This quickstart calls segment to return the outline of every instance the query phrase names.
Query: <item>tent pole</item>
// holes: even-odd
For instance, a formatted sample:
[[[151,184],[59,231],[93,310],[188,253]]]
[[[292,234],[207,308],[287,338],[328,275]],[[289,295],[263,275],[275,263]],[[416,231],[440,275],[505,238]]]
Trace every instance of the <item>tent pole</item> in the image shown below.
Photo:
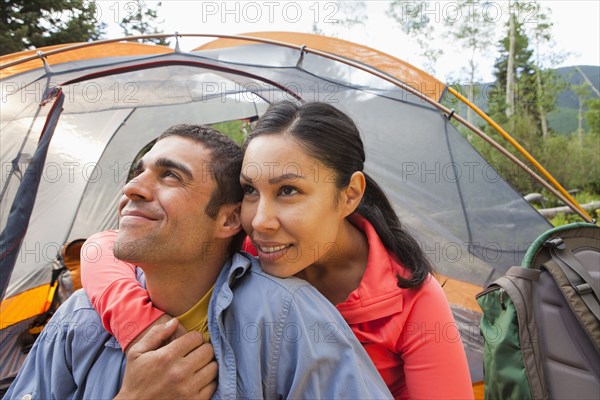
[[[572,201],[575,206],[583,213],[587,215],[590,220],[592,219],[587,213],[572,197],[564,188],[541,164],[506,131],[486,114],[478,107],[463,96],[456,90],[452,87],[448,87],[448,91],[472,109],[490,125],[502,136],[508,141],[540,171],[544,177],[550,181],[558,191],[559,191],[567,198]]]
[[[204,34],[178,34],[161,34],[132,36],[114,39],[108,39],[92,42],[82,43],[53,50],[16,60],[0,65],[0,70],[25,62],[59,53],[76,49],[109,43],[142,39],[178,37],[213,37],[243,40],[276,45],[311,53],[349,65],[369,73],[387,81],[418,97],[448,115],[452,114],[456,120],[475,133],[516,164],[572,209],[587,222],[594,221],[567,192],[566,196],[551,185],[507,150],[479,129],[451,110],[417,90],[394,77],[376,69],[336,55],[331,53],[309,48],[303,45],[297,45],[269,39],[238,35]]]

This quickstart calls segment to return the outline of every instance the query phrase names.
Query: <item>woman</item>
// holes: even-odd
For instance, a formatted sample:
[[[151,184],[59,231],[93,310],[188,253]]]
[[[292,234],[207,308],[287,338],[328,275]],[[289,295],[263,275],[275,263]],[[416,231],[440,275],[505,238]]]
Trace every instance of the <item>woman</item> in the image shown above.
[[[473,398],[472,389],[464,349],[450,309],[440,286],[432,276],[432,268],[415,240],[404,230],[383,191],[363,170],[365,155],[359,132],[351,119],[334,107],[324,103],[309,103],[302,105],[282,102],[272,105],[260,119],[245,145],[245,155],[240,178],[244,193],[241,213],[242,225],[251,242],[246,241],[244,249],[258,256],[265,272],[280,277],[297,276],[309,282],[335,305],[365,348],[395,398]],[[137,321],[142,329],[152,321]]]

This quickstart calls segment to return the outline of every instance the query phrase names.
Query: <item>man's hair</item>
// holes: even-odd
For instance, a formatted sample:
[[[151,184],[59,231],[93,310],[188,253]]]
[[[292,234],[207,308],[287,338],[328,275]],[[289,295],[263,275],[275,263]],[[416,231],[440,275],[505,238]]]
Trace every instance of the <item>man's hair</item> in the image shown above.
[[[215,219],[219,209],[222,205],[236,203],[242,201],[242,190],[239,181],[243,157],[243,153],[239,145],[234,141],[220,132],[208,126],[185,124],[180,124],[171,127],[159,136],[157,142],[169,136],[177,136],[189,138],[204,145],[211,153],[210,165],[205,166],[217,184],[217,188],[211,197],[208,204],[205,209],[205,213],[211,218]]]

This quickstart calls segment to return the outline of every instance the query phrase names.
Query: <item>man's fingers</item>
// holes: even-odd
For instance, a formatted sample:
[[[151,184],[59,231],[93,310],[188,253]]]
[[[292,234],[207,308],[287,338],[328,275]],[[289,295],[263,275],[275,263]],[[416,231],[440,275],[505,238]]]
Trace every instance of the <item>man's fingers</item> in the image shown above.
[[[196,383],[200,388],[204,387],[210,384],[211,382],[216,381],[218,373],[218,367],[217,362],[213,360],[199,370],[195,375]]]
[[[173,318],[166,323],[153,326],[144,336],[144,337],[131,347],[128,353],[134,356],[143,354],[144,353],[155,350],[161,347],[166,340],[175,333],[179,324],[177,320]]]
[[[174,340],[180,337],[181,337],[187,333],[187,331],[183,326],[182,324],[178,322],[176,331],[175,332],[172,336],[171,340]]]
[[[205,343],[191,351],[185,358],[186,365],[194,371],[199,371],[203,369],[209,363],[214,360],[214,355],[213,346],[209,343]]]
[[[199,332],[193,331],[187,333],[180,337],[175,339],[160,349],[162,351],[175,355],[179,357],[184,357],[199,347],[204,344],[203,335]],[[211,349],[212,352],[212,346]]]
[[[217,383],[213,381],[209,384],[205,386],[200,390],[198,398],[201,399],[210,399],[215,392],[217,388]]]

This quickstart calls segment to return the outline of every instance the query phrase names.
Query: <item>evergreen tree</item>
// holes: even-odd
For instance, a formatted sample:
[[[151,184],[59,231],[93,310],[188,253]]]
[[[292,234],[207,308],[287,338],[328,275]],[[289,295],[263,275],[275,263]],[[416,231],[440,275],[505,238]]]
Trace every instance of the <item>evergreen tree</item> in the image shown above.
[[[586,101],[587,111],[585,115],[586,123],[588,127],[590,135],[597,138],[600,137],[600,98],[594,98]]]
[[[529,47],[529,40],[524,31],[523,24],[519,22],[517,18],[512,18],[514,25],[514,33],[513,40],[514,51],[511,56],[510,51],[511,43],[510,34],[503,38],[498,44],[500,56],[497,59],[494,65],[494,75],[496,79],[496,88],[490,92],[490,113],[501,123],[509,121],[508,115],[514,114],[514,112],[506,112],[509,105],[506,100],[507,86],[509,75],[509,62],[512,56],[514,61],[510,72],[515,75],[514,86],[510,88],[514,93],[515,111],[536,115],[535,104],[536,97],[535,82],[535,67],[532,61],[533,52]]]
[[[467,76],[467,99],[473,103],[475,95],[475,81],[478,77],[478,66],[476,62],[476,57],[486,53],[489,48],[493,43],[492,41],[494,22],[484,16],[482,12],[472,11],[477,7],[483,7],[487,6],[489,2],[485,1],[481,4],[476,0],[462,0],[457,3],[457,14],[455,19],[448,18],[445,22],[449,35],[464,49],[468,59],[467,63],[462,72]],[[472,123],[473,121],[472,110],[467,107],[467,120]]]
[[[29,49],[65,43],[81,42],[98,39],[103,35],[104,24],[100,23],[96,14],[97,10],[95,2],[82,0],[1,0],[0,5],[0,54],[8,54]]]

